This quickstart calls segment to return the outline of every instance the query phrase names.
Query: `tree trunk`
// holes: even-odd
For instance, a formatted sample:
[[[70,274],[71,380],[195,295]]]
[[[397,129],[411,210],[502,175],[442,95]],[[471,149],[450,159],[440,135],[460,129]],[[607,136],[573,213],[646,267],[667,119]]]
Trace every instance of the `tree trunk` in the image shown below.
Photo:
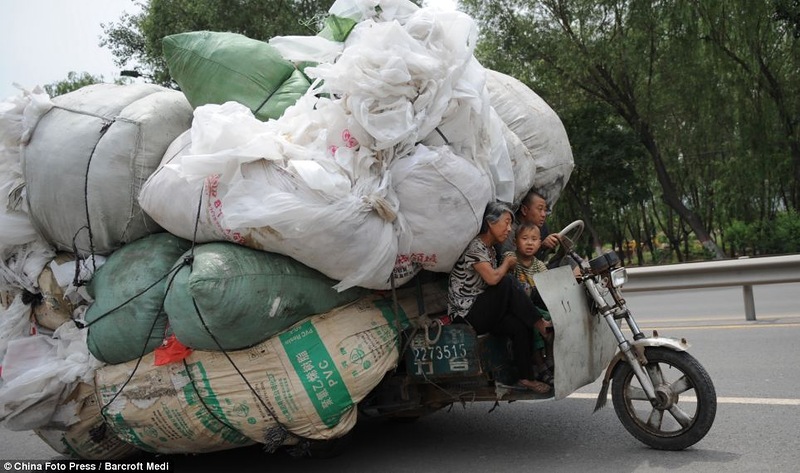
[[[679,196],[663,161],[660,150],[647,124],[637,119],[632,125],[637,132],[643,144],[651,156],[662,192],[662,197],[666,205],[673,209],[683,221],[687,223],[705,249],[713,255],[715,259],[726,259],[725,255],[711,238],[697,214],[685,206]]]

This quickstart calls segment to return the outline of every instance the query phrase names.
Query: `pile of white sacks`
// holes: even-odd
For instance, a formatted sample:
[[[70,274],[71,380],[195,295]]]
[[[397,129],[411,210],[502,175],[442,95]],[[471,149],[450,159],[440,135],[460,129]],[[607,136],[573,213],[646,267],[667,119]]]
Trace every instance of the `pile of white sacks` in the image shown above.
[[[555,202],[570,176],[574,163],[565,130],[556,113],[540,98],[517,79],[483,68],[473,56],[478,31],[472,18],[460,12],[421,8],[405,0],[338,0],[329,13],[357,21],[346,41],[336,42],[318,37],[275,37],[269,42],[287,61],[318,63],[304,70],[314,82],[310,90],[278,118],[260,122],[247,107],[234,101],[191,107],[182,93],[152,85],[94,85],[52,100],[38,89],[0,103],[0,314],[0,423],[15,430],[81,425],[83,434],[103,423],[95,408],[89,419],[79,413],[98,398],[92,387],[101,363],[86,350],[86,334],[64,320],[44,325],[25,298],[34,293],[47,297],[42,276],[47,273],[64,299],[73,302],[65,320],[81,318],[92,298],[73,282],[89,278],[105,257],[131,241],[163,230],[195,243],[226,241],[288,256],[339,282],[335,288],[387,289],[407,282],[422,269],[447,273],[471,238],[478,232],[486,203],[495,199],[515,203],[533,186]],[[88,457],[125,456],[127,446],[110,441],[106,446],[77,452]],[[385,365],[397,363],[395,352]]]
[[[154,220],[175,235],[198,241],[229,240],[256,248],[286,254],[340,282],[338,289],[359,286],[381,290],[404,283],[421,269],[448,272],[468,242],[478,232],[484,207],[492,199],[515,202],[532,186],[540,187],[554,201],[567,181],[574,162],[561,121],[540,98],[517,80],[483,68],[472,55],[478,33],[472,19],[463,13],[421,9],[406,1],[352,1],[336,3],[331,11],[340,16],[356,14],[360,20],[343,44],[316,37],[279,37],[270,41],[288,60],[320,62],[318,66],[304,70],[316,81],[311,90],[277,120],[258,121],[246,107],[233,102],[196,108],[192,128],[172,144],[158,172],[151,177],[139,196],[140,205]],[[373,6],[380,2],[380,14]]]

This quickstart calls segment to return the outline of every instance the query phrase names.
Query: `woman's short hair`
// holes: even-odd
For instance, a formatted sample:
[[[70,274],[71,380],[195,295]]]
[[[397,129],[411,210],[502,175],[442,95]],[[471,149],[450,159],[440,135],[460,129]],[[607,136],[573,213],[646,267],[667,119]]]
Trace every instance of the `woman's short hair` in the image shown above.
[[[509,205],[500,201],[494,201],[487,204],[481,226],[480,233],[485,233],[488,229],[488,225],[496,223],[501,218],[504,213],[508,213],[514,220],[514,214]]]

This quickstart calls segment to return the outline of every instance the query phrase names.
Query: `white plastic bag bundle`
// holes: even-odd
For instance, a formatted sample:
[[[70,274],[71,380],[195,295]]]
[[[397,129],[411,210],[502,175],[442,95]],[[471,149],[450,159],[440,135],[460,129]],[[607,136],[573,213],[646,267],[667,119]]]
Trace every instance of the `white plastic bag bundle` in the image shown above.
[[[187,130],[176,138],[167,149],[159,166],[143,185],[139,195],[139,205],[149,216],[168,232],[186,239],[198,242],[208,242],[230,239],[212,223],[205,207],[200,207],[205,192],[203,180],[191,182],[181,177],[180,170],[167,165],[189,152],[191,145],[191,130]]]
[[[397,214],[398,204],[388,176],[368,171],[373,163],[372,157],[332,143],[341,143],[343,132],[328,133],[332,130],[348,130],[342,123],[324,128],[326,112],[335,115],[329,107],[308,108],[306,118],[300,119],[297,111],[287,110],[287,115],[302,129],[294,133],[284,133],[274,121],[260,122],[243,106],[230,102],[220,106],[208,105],[197,108],[189,146],[177,144],[171,149],[182,149],[151,177],[142,189],[140,203],[145,211],[173,234],[200,242],[224,239],[255,248],[287,255],[341,282],[336,288],[342,290],[354,286],[384,289],[388,287],[399,246],[394,225],[402,226]],[[297,136],[302,146],[289,140]],[[241,144],[234,148],[224,148],[237,143]]]
[[[516,135],[529,151],[535,164],[536,170],[532,185],[546,198],[551,206],[555,203],[566,184],[574,167],[574,162],[566,131],[559,117],[545,101],[519,80],[496,71],[487,70],[487,83],[492,105],[509,129]],[[526,158],[517,156],[515,159],[518,164]]]
[[[31,90],[22,89],[20,94],[12,96],[0,103],[0,145],[10,148],[16,147],[27,143],[40,118],[54,105],[45,91],[38,86]]]
[[[472,56],[478,33],[474,21],[462,12],[400,7],[403,14],[397,18],[382,9],[379,15],[373,12],[374,2],[352,1],[332,6],[331,13],[342,9],[362,21],[353,28],[336,63],[324,63],[306,72],[323,80],[322,90],[331,93],[342,101],[344,107],[375,140],[374,150],[392,149],[394,156],[401,157],[411,152],[414,144],[421,142],[427,145],[450,145],[458,155],[472,161],[491,177],[495,198],[510,202],[514,197],[515,185],[514,170],[501,131],[490,112],[489,95],[486,89],[484,69]],[[304,43],[297,39],[298,46],[290,49],[288,41],[283,41],[284,50],[291,55]],[[319,61],[324,59],[325,50],[319,50]]]
[[[3,360],[2,383],[0,387],[0,420],[5,428],[17,431],[33,429],[47,425],[65,397],[71,393],[78,381],[90,382],[96,369],[101,365],[89,352],[86,342],[86,332],[79,329],[73,324],[64,324],[55,331],[52,337],[41,335],[18,338],[8,343],[6,354]]]
[[[356,25],[337,61],[306,69],[309,75],[323,80],[322,90],[341,98],[358,123],[375,139],[375,149],[382,150],[401,144],[412,145],[432,132],[439,123],[451,97],[454,84],[471,58],[477,36],[475,25],[466,15],[456,16],[460,23],[453,18],[447,31],[442,21],[444,14],[440,12],[436,16],[426,8],[415,12],[404,25],[394,21],[376,22],[369,19]]]
[[[330,8],[328,13],[345,18],[349,18],[358,22],[367,19],[373,19],[386,21],[395,19],[402,20],[411,15],[419,9],[417,5],[407,0],[336,0]]]
[[[37,280],[41,272],[55,255],[55,251],[39,237],[28,243],[4,248],[0,247],[0,291],[17,292],[22,289],[35,293],[39,292],[37,286]]]
[[[9,98],[0,104],[0,252],[7,252],[11,247],[31,242],[39,237],[27,214],[23,191],[24,180],[21,165],[21,148],[29,139],[41,116],[53,106],[48,95],[38,87],[30,91],[23,89],[21,94]]]
[[[439,272],[449,272],[469,242],[480,229],[485,207],[491,198],[491,188],[490,181],[483,171],[470,162],[454,154],[449,147],[430,148],[420,145],[412,155],[395,161],[390,168],[393,178],[393,184],[400,203],[400,211],[404,216],[412,236],[410,253],[398,255],[398,269],[403,268],[405,272],[423,269]]]
[[[29,336],[33,328],[31,320],[31,306],[22,302],[21,295],[18,294],[11,298],[10,304],[6,307],[0,306],[0,365],[1,367],[7,350],[8,344],[17,339]]]
[[[142,212],[136,200],[141,186],[157,166],[169,144],[191,125],[192,110],[182,93],[154,85],[141,84],[124,86],[109,84],[94,84],[55,98],[55,105],[40,121],[24,151],[24,173],[31,218],[36,228],[57,249],[84,255],[91,253],[108,254],[126,243],[161,229]]]

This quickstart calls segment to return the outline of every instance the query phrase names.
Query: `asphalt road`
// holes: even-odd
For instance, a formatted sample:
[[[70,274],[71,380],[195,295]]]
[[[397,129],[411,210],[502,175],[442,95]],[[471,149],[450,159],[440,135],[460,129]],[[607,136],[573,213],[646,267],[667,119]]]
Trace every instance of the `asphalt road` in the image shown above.
[[[490,413],[491,403],[475,403],[444,410],[409,424],[370,420],[360,421],[353,431],[352,440],[342,455],[328,460],[296,459],[283,453],[265,454],[258,446],[201,455],[148,456],[145,460],[168,461],[174,472],[228,471],[333,472],[514,472],[518,471],[669,472],[796,472],[800,463],[797,426],[800,419],[800,309],[796,304],[800,284],[755,287],[757,321],[745,321],[740,290],[730,289],[628,295],[630,305],[644,331],[657,330],[661,336],[685,337],[691,345],[690,351],[704,366],[714,381],[719,403],[715,423],[708,435],[696,445],[682,452],[663,452],[648,448],[631,436],[617,419],[611,403],[597,413],[592,412],[600,383],[589,385],[562,401],[505,403]],[[60,459],[59,455],[30,432],[11,432],[0,428],[0,459]]]

